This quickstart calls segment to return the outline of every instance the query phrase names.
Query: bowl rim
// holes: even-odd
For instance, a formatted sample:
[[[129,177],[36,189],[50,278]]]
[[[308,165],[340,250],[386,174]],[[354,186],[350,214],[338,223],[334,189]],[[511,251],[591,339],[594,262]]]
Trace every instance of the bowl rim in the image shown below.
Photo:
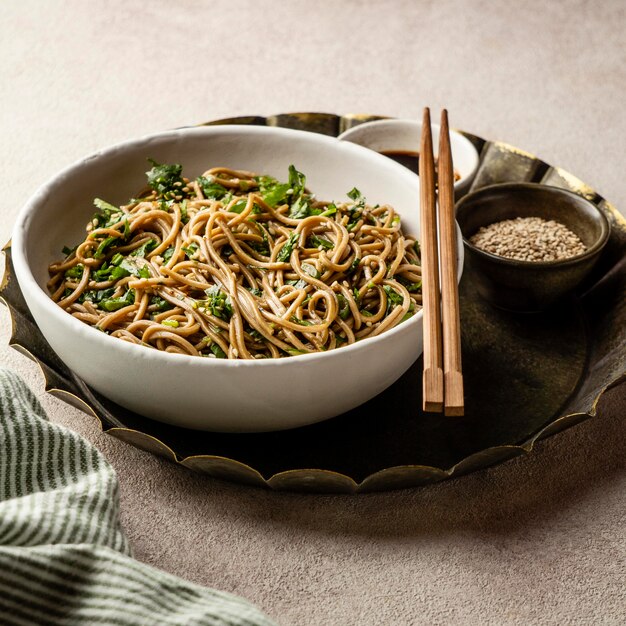
[[[338,138],[312,132],[278,127],[232,125],[194,126],[152,133],[111,145],[76,160],[44,182],[27,200],[18,213],[12,232],[12,255],[16,276],[24,293],[29,293],[46,313],[77,335],[93,343],[95,348],[117,350],[122,354],[126,353],[140,357],[162,360],[164,364],[195,363],[197,367],[226,367],[230,368],[265,367],[287,367],[296,359],[302,363],[326,359],[339,352],[344,355],[358,352],[385,341],[393,335],[413,327],[417,331],[417,324],[423,315],[423,308],[407,321],[374,337],[327,352],[315,352],[283,358],[253,359],[235,359],[201,358],[196,356],[148,349],[141,345],[118,340],[77,319],[60,308],[36,280],[28,262],[25,247],[25,235],[33,214],[51,190],[62,181],[66,181],[78,173],[85,164],[97,159],[105,159],[117,153],[160,138],[179,137],[195,134],[210,136],[224,134],[239,135],[281,135],[296,141],[300,139],[329,145],[334,144],[336,148],[348,152],[355,152],[394,170],[397,175],[416,185],[417,198],[419,195],[419,177],[405,167],[370,149]],[[461,280],[464,264],[464,249],[461,243],[461,232],[457,223],[458,246],[457,283]]]
[[[400,127],[404,126],[421,127],[423,123],[419,120],[408,118],[383,118],[360,123],[340,133],[337,138],[343,141],[347,141],[354,143],[350,138],[352,134],[355,134],[361,130],[383,125]],[[455,182],[455,188],[467,183],[476,173],[480,160],[479,152],[469,139],[459,130],[450,127],[450,136],[454,135],[457,141],[461,142],[472,154],[472,166],[470,171]],[[438,123],[433,122],[431,125],[433,132],[441,127]],[[371,148],[367,148],[374,152],[378,152]]]
[[[565,267],[576,264],[594,256],[602,250],[608,241],[611,229],[610,222],[602,210],[587,198],[570,190],[555,186],[529,182],[514,182],[510,183],[500,183],[492,184],[471,192],[461,198],[455,203],[455,216],[459,208],[482,195],[487,195],[495,190],[512,191],[522,189],[534,191],[542,190],[551,193],[559,194],[571,200],[581,201],[589,206],[601,217],[602,231],[597,241],[584,252],[568,258],[549,261],[527,261],[505,257],[489,252],[477,247],[467,239],[461,227],[462,240],[464,245],[474,253],[488,260],[512,267],[525,268],[538,268]]]

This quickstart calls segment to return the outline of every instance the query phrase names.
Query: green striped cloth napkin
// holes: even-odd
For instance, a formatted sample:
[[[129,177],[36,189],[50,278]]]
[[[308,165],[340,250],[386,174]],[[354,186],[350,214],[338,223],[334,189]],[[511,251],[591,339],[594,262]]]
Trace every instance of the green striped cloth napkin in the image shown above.
[[[25,625],[42,624],[181,625],[268,626],[274,623],[251,604],[232,595],[195,585],[133,560],[126,539],[119,525],[118,483],[112,468],[94,447],[75,433],[47,421],[44,411],[30,390],[17,375],[0,368],[0,623]]]

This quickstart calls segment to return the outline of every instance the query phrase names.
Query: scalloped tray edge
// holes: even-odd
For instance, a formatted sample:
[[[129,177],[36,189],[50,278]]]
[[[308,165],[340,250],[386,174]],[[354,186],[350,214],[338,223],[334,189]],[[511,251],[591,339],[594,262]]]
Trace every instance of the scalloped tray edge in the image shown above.
[[[70,391],[51,386],[46,368],[25,346],[14,341],[12,332],[10,346],[17,349],[35,362],[39,366],[45,382],[45,391],[66,401],[66,396],[71,396],[73,401],[69,402],[73,406],[97,418],[102,432],[111,435],[124,442],[183,466],[194,471],[207,474],[217,478],[232,480],[233,475],[237,475],[238,482],[279,490],[291,490],[297,483],[298,491],[349,493],[364,493],[389,489],[392,483],[396,489],[420,486],[459,476],[531,453],[537,442],[595,416],[598,402],[606,390],[626,381],[626,372],[600,390],[593,400],[592,405],[587,412],[579,412],[563,415],[543,428],[522,444],[494,446],[470,455],[447,469],[421,465],[401,465],[383,469],[370,475],[359,483],[343,473],[313,468],[281,471],[267,478],[249,465],[226,457],[211,455],[195,455],[179,458],[169,446],[155,437],[134,429],[115,427],[106,428],[100,415],[82,399]],[[13,323],[13,309],[1,295],[0,300],[7,306]],[[487,464],[476,462],[488,458]]]

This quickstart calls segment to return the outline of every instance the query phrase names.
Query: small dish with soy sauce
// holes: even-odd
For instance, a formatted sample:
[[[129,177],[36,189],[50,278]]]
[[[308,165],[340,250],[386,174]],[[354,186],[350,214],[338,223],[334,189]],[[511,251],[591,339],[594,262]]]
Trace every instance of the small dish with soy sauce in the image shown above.
[[[408,119],[384,119],[360,124],[339,135],[339,139],[352,142],[380,153],[404,165],[416,173],[418,172],[419,156],[419,145],[422,126],[421,122]],[[450,138],[455,180],[455,197],[458,199],[468,191],[477,169],[479,158],[478,152],[467,138],[458,132],[450,130]],[[434,141],[433,151],[437,154],[438,146],[439,126],[432,123],[432,129]]]

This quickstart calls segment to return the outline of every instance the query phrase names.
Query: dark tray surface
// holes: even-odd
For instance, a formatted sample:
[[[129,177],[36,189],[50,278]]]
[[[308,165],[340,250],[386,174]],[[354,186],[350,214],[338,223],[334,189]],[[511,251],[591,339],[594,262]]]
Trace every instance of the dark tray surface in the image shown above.
[[[224,478],[280,489],[347,492],[390,489],[433,482],[495,464],[531,450],[534,442],[591,416],[603,390],[623,379],[626,368],[626,303],[626,221],[606,200],[573,176],[504,143],[490,142],[466,133],[482,155],[473,188],[496,182],[525,179],[568,188],[591,199],[607,214],[613,225],[610,244],[593,274],[577,295],[541,316],[512,314],[493,309],[474,293],[471,273],[466,271],[461,282],[462,344],[466,394],[466,417],[453,419],[421,412],[421,359],[393,386],[363,406],[331,420],[296,430],[257,434],[200,433],[166,425],[129,412],[93,392],[58,359],[33,322],[12,272],[9,249],[5,285],[0,294],[9,307],[15,324],[11,343],[41,363],[50,392],[98,417],[105,431],[123,440],[199,471]],[[275,116],[238,118],[211,123],[268,124],[334,134],[377,116],[343,116],[308,113]]]

